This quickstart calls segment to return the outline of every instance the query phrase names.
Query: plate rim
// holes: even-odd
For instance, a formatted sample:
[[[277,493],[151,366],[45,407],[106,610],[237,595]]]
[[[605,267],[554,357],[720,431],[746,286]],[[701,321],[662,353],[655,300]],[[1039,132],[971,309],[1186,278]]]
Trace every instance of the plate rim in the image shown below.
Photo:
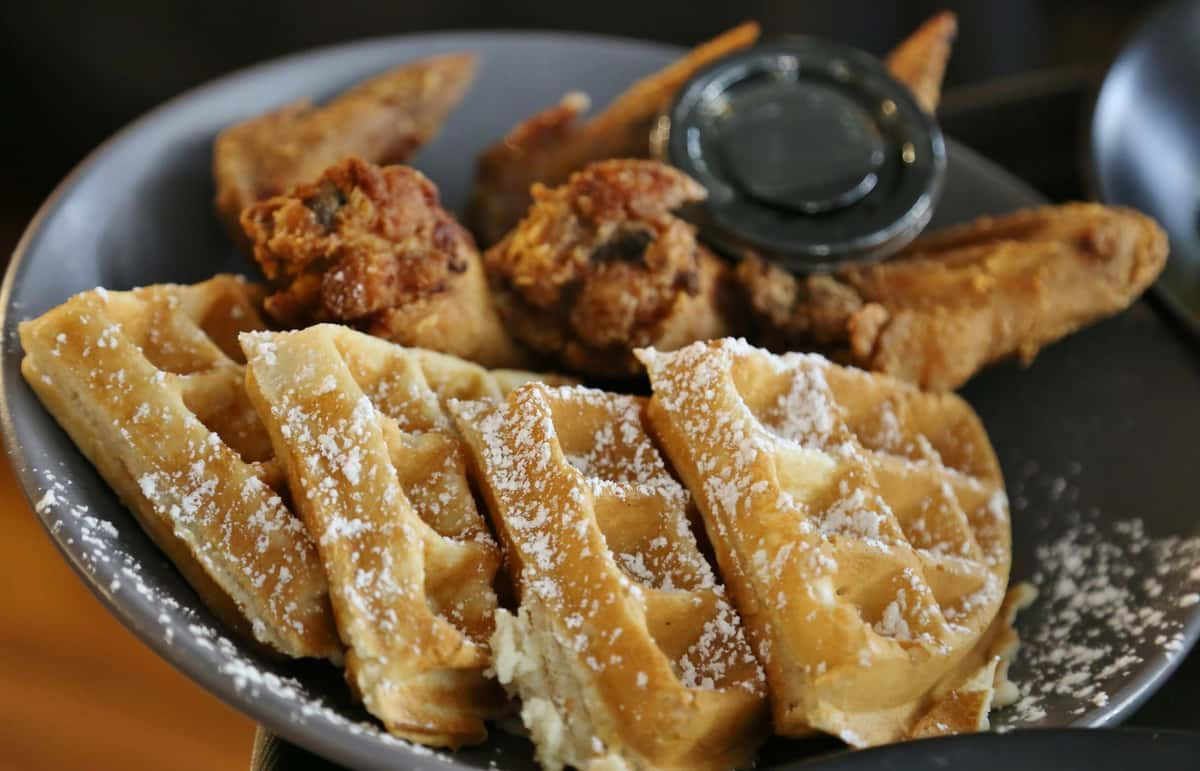
[[[1029,750],[1036,750],[1047,746],[1060,746],[1065,739],[1073,746],[1082,742],[1104,742],[1115,744],[1132,741],[1148,746],[1160,740],[1200,747],[1200,732],[1172,729],[1137,727],[1115,727],[1100,730],[1076,727],[1041,727],[1012,732],[1012,736],[989,731],[923,738],[902,743],[861,749],[850,754],[840,753],[816,756],[811,759],[787,764],[782,771],[807,771],[811,768],[818,770],[830,762],[843,771],[880,768],[879,762],[890,762],[889,769],[897,762],[916,763],[930,760],[929,756],[934,750],[933,745],[956,745],[951,751],[965,744],[980,744],[1003,745],[1015,739]],[[862,764],[854,763],[854,759],[862,759]]]
[[[182,655],[137,611],[141,604],[112,598],[85,566],[82,549],[72,550],[52,529],[49,517],[36,510],[35,500],[46,492],[45,480],[36,473],[17,437],[8,391],[14,387],[7,366],[0,366],[0,438],[24,497],[53,544],[91,593],[118,621],[154,653],[218,699],[285,739],[323,756],[363,767],[378,767],[378,759],[370,757],[379,740],[346,742],[346,732],[328,735],[306,729],[305,725],[290,719],[286,709],[273,700],[252,698],[204,659]],[[487,40],[570,39],[611,46],[638,47],[675,56],[686,49],[676,45],[623,36],[510,28],[494,30],[475,29],[376,36],[312,48],[268,59],[193,86],[145,112],[101,142],[71,169],[40,205],[15,245],[0,288],[0,331],[17,325],[9,319],[14,288],[46,220],[59,209],[89,170],[115,146],[185,101],[257,76],[260,72],[286,67],[304,59],[345,56],[365,46],[399,47],[416,42]],[[1138,708],[1175,670],[1200,635],[1200,617],[1195,617],[1184,629],[1185,651],[1154,671],[1140,673],[1104,707],[1089,711],[1069,725],[1094,727],[1117,723]],[[948,155],[957,163],[992,176],[996,184],[1032,206],[1047,204],[1047,199],[1038,191],[979,153],[947,136]],[[400,745],[389,750],[401,753],[410,768],[431,771],[455,766]],[[12,379],[18,388],[25,383],[17,373]]]

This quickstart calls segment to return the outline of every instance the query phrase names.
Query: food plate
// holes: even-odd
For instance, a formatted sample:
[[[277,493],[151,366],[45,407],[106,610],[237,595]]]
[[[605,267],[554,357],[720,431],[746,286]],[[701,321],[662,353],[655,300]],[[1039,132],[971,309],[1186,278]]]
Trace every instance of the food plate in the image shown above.
[[[601,105],[635,79],[679,55],[672,47],[595,37],[524,33],[468,33],[396,38],[334,48],[269,63],[184,95],[140,120],[106,144],[64,182],[39,214],[17,249],[4,286],[3,417],[7,449],[37,513],[68,560],[105,604],[153,649],[210,690],[290,741],[352,767],[532,767],[530,744],[496,729],[489,744],[449,756],[387,737],[351,700],[339,673],[326,664],[277,661],[227,636],[44,409],[20,377],[15,325],[96,284],[116,289],[165,281],[194,282],[222,270],[254,272],[218,224],[211,207],[210,142],[218,129],[284,101],[307,95],[327,96],[372,73],[416,57],[457,50],[476,50],[481,60],[476,83],[439,137],[414,163],[439,184],[448,207],[464,205],[475,154],[521,118],[572,89],[583,89]],[[1194,509],[1191,440],[1200,433],[1200,410],[1190,408],[1200,382],[1196,353],[1144,302],[1130,311],[1049,348],[1029,370],[1003,365],[976,378],[963,392],[985,421],[1006,473],[1014,513],[1014,578],[1037,582],[1043,596],[1017,623],[1026,643],[1013,674],[1026,691],[1018,704],[992,716],[999,728],[1111,724],[1129,713],[1169,674],[1200,631],[1200,521]],[[1041,203],[1038,195],[968,149],[951,142],[946,187],[935,225]],[[837,747],[831,740],[775,740],[766,745],[759,764],[767,769]]]

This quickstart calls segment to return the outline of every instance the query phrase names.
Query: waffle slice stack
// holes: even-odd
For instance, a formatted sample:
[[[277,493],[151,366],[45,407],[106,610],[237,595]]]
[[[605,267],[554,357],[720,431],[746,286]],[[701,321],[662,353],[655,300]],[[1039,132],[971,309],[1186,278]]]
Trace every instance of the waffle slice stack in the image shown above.
[[[675,353],[640,352],[655,391],[649,410],[653,430],[683,481],[695,494],[721,569],[767,673],[777,732],[796,735],[815,729],[836,734],[852,745],[874,745],[938,728],[941,733],[985,727],[992,685],[1013,645],[1001,609],[1011,557],[1008,511],[1000,470],[981,423],[966,403],[953,394],[927,395],[891,379],[832,365],[819,356],[791,354],[779,358],[735,340],[696,343]]]
[[[513,392],[505,402],[454,403],[452,407],[471,452],[495,525],[506,543],[509,567],[521,601],[516,615],[500,610],[493,645],[497,674],[523,701],[522,717],[533,738],[542,767],[723,769],[748,763],[764,731],[765,704],[763,678],[734,611],[698,548],[687,521],[688,494],[671,476],[643,428],[643,400],[586,389],[529,384]]]
[[[268,440],[246,396],[237,333],[262,328],[258,291],[235,276],[219,276],[194,286],[160,285],[124,292],[88,291],[20,327],[24,376],[54,416],[206,602],[229,626],[250,631],[256,639],[288,655],[339,658],[341,649],[330,610],[326,581],[310,537],[270,485],[278,483]]]
[[[124,292],[88,291],[20,327],[23,374],[50,410],[207,602],[225,621],[290,656],[345,657],[348,682],[392,733],[430,745],[456,747],[485,739],[485,721],[506,711],[502,684],[523,701],[522,714],[544,768],[722,769],[749,763],[765,729],[768,695],[778,734],[829,732],[857,746],[985,728],[990,707],[1014,694],[1004,675],[1017,641],[1011,627],[1023,590],[1006,591],[1011,552],[1008,510],[1000,470],[981,423],[965,402],[951,394],[926,394],[884,376],[838,367],[815,355],[775,356],[734,339],[697,343],[673,353],[641,351],[655,395],[649,400],[575,387],[527,372],[491,371],[443,354],[405,348],[335,325],[282,333],[262,332],[259,292],[236,277],[220,276],[195,286],[162,285]],[[494,585],[502,560],[471,490],[478,486],[503,545],[519,604],[513,612],[500,609]],[[710,569],[690,528],[695,500],[725,584]]]
[[[491,660],[488,644],[497,603],[493,583],[501,558],[470,492],[461,444],[441,406],[447,398],[495,398],[528,375],[511,372],[492,373],[454,357],[404,348],[335,325],[318,325],[299,332],[245,334],[240,339],[248,361],[247,388],[267,428],[299,512],[318,545],[341,635],[347,646],[346,675],[366,706],[395,734],[427,744],[453,747],[482,740],[487,735],[483,721],[502,712],[505,698],[496,683],[483,677]]]

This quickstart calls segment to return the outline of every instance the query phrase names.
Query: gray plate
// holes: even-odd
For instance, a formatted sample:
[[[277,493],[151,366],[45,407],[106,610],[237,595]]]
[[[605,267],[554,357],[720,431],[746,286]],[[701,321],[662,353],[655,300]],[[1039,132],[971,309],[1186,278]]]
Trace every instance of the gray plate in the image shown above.
[[[116,289],[166,280],[196,281],[220,270],[253,270],[230,244],[211,212],[210,141],[219,128],[300,95],[326,96],[369,74],[420,55],[466,48],[481,53],[480,77],[440,138],[422,153],[416,164],[435,180],[452,208],[464,202],[476,152],[502,134],[515,120],[558,99],[567,89],[585,89],[601,105],[634,79],[678,55],[671,47],[593,37],[521,33],[467,33],[387,39],[319,51],[260,66],[180,97],[138,121],[108,142],[73,173],[45,205],[18,247],[4,284],[3,421],[7,450],[38,515],[67,559],[103,603],[155,651],[218,696],[292,742],[351,766],[433,768],[455,765],[530,767],[529,744],[498,731],[489,745],[450,756],[413,747],[383,735],[350,699],[337,671],[323,664],[269,661],[225,633],[44,410],[20,377],[15,324],[97,284]],[[1200,552],[1200,526],[1194,503],[1193,439],[1200,434],[1198,357],[1144,303],[1130,311],[1053,347],[1028,371],[1004,365],[975,380],[964,392],[985,420],[1007,474],[1014,512],[1016,578],[1041,578],[1044,599],[1019,619],[1026,647],[1016,675],[1029,693],[1023,705],[997,715],[1000,726],[1109,724],[1128,714],[1166,676],[1200,631],[1200,574],[1188,562]],[[963,147],[950,142],[947,187],[935,224],[1040,203],[1038,195]],[[830,741],[775,741],[765,748],[761,766],[770,767],[832,748]]]

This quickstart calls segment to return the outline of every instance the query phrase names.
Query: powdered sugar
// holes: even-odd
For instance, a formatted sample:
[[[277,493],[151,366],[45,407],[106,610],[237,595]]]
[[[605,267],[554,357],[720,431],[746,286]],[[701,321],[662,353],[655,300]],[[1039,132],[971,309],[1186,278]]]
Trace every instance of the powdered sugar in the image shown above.
[[[53,532],[60,533],[65,528],[79,536],[63,538],[69,546],[83,545],[71,550],[96,583],[111,593],[130,596],[115,601],[128,608],[149,607],[138,615],[155,623],[159,629],[140,627],[138,632],[165,655],[189,661],[191,666],[208,669],[210,686],[232,699],[241,692],[247,705],[260,704],[256,717],[270,721],[282,711],[283,718],[311,730],[352,734],[370,742],[403,749],[413,754],[449,762],[451,757],[389,735],[373,722],[351,716],[355,711],[344,706],[349,694],[335,702],[317,694],[296,675],[285,674],[280,663],[267,663],[249,654],[243,643],[236,642],[219,630],[171,567],[165,581],[158,566],[146,567],[128,549],[145,538],[134,522],[120,525],[91,513],[89,506],[81,502],[85,492],[76,488],[73,480],[49,469],[33,469],[45,490],[34,507]],[[320,680],[337,683],[341,678],[329,666],[329,676]],[[327,665],[308,664],[302,677],[310,680],[314,667]],[[180,654],[166,654],[166,648],[181,648]],[[130,516],[122,512],[122,521]]]
[[[881,646],[891,646],[898,653],[914,642],[941,657],[974,639],[998,608],[1004,589],[994,554],[998,548],[1006,558],[1007,507],[996,470],[950,467],[913,420],[902,421],[898,412],[913,403],[950,423],[968,410],[962,403],[922,394],[898,383],[835,367],[819,356],[799,354],[774,356],[736,340],[692,344],[672,353],[640,352],[654,386],[655,428],[681,475],[693,485],[718,549],[728,561],[750,563],[746,576],[759,608],[759,637],[765,639],[793,625],[845,624],[850,613],[862,619],[861,649],[851,653],[866,664]],[[955,459],[971,456],[973,435],[937,438]],[[941,582],[936,596],[929,580],[945,570],[959,577],[954,595]],[[804,647],[790,643],[789,656],[806,656]],[[849,612],[831,619],[835,609]]]
[[[627,661],[608,646],[627,632],[644,646],[655,646],[635,619],[643,614],[671,614],[645,623],[697,626],[694,642],[670,662],[683,687],[706,690],[739,687],[758,692],[763,678],[742,633],[740,622],[699,551],[686,519],[687,493],[670,475],[642,426],[642,406],[636,399],[587,389],[527,386],[514,392],[504,404],[458,403],[451,404],[496,506],[493,514],[503,523],[524,567],[525,597],[535,597],[539,613],[556,613],[568,629],[612,628],[611,637],[601,641],[580,631],[568,644],[582,665],[598,673],[621,672],[617,677],[644,682],[647,673],[634,667],[650,665],[657,653],[646,652],[644,661]]]
[[[1080,498],[1080,489],[1073,479],[1080,469],[1068,469],[1067,474],[1046,473],[1028,463],[1012,483],[1018,516],[1039,534],[1031,578],[1040,593],[1037,602],[1018,619],[1022,648],[1012,672],[1022,694],[1016,704],[997,713],[994,722],[1001,727],[1062,724],[1063,718],[1088,721],[1095,710],[1105,707],[1156,659],[1173,659],[1184,650],[1184,628],[1195,603],[1200,601],[1200,576],[1194,568],[1200,561],[1200,537],[1156,537],[1147,533],[1141,519],[1106,520],[1095,507],[1080,511],[1071,505]],[[1032,510],[1029,497],[1046,502],[1047,509]]]

